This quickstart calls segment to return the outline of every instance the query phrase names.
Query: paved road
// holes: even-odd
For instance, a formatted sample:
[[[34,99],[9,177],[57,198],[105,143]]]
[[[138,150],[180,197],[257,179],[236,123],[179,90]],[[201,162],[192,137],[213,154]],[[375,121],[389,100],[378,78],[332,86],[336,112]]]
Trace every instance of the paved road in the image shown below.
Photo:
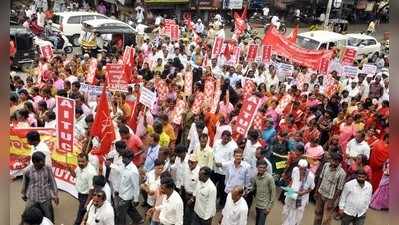
[[[55,225],[72,225],[74,221],[76,214],[78,205],[78,201],[65,192],[60,192],[60,205],[55,206],[55,215],[56,221]],[[21,199],[20,193],[21,187],[21,180],[17,180],[10,184],[10,225],[15,225],[19,223],[20,216],[22,212],[24,207],[24,203]],[[370,209],[367,215],[365,225],[389,225],[389,213],[387,212],[375,211]],[[281,203],[277,202],[271,212],[268,218],[268,224],[273,225],[278,225],[282,223],[281,219],[282,205]],[[309,204],[306,209],[304,217],[301,225],[309,225],[313,224],[314,214],[314,204]],[[255,213],[252,207],[252,209],[249,216],[248,225],[254,225]],[[333,221],[332,225],[338,225],[341,224],[337,221]],[[139,209],[139,212],[143,215],[142,209]],[[214,220],[214,224],[216,225],[217,220]],[[216,218],[219,218],[219,212]]]

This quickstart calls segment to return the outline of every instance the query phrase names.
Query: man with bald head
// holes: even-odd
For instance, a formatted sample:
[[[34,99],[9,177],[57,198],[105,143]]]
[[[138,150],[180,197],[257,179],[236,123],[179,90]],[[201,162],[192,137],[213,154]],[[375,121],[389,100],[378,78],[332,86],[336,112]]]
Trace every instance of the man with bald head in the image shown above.
[[[229,225],[233,224],[238,225],[247,225],[248,206],[244,198],[243,197],[244,191],[244,187],[242,186],[235,186],[232,190],[228,195],[227,197],[225,206],[222,212],[222,216],[220,220],[220,224],[223,225]]]

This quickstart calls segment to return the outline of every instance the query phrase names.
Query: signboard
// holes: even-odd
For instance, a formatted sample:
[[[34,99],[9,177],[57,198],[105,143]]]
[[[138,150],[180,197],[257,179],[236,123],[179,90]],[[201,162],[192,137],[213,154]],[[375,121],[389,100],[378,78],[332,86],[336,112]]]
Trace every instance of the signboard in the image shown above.
[[[171,25],[175,25],[176,24],[174,20],[170,19],[166,19],[164,20],[165,26],[165,35],[166,35],[170,34],[171,26]]]
[[[271,58],[271,49],[272,49],[271,45],[263,45],[262,57],[262,61],[264,64],[268,64],[270,62]]]
[[[362,68],[361,74],[362,73],[366,74],[370,75],[369,74],[373,75],[376,74],[377,70],[377,69],[376,65],[370,64],[364,64]]]
[[[217,37],[214,42],[214,45],[213,45],[211,57],[213,58],[217,58],[218,56],[219,55],[220,55],[224,40],[225,39],[221,37]]]
[[[248,48],[247,57],[248,58],[246,58],[248,62],[252,62],[256,60],[255,59],[257,55],[257,53],[258,45],[254,44],[250,44]]]
[[[57,130],[56,135],[57,133],[57,147],[60,152],[72,152],[74,144],[74,131],[75,109],[75,100],[59,96],[56,96],[56,112],[57,124],[56,126]]]
[[[353,63],[356,57],[356,51],[355,49],[345,48],[342,58],[341,63],[343,65],[353,65]]]
[[[258,109],[261,104],[261,100],[257,97],[253,95],[243,100],[244,101],[241,110],[237,118],[236,124],[235,125],[233,129],[233,137],[236,141],[240,136],[245,137],[252,123]]]
[[[357,76],[359,71],[358,67],[354,66],[350,66],[347,65],[343,66],[343,70],[342,74],[343,76],[352,77],[352,78]]]
[[[282,77],[291,76],[294,71],[294,66],[290,64],[280,63],[279,62],[278,69],[278,75]]]
[[[178,41],[179,39],[179,26],[177,25],[172,24],[170,27],[170,35],[171,41]]]
[[[128,86],[127,82],[123,79],[124,75],[124,65],[122,64],[107,64],[106,67],[106,77],[108,85],[108,89],[112,91],[118,91],[127,92],[127,88]]]
[[[323,74],[327,74],[329,63],[329,59],[327,58],[322,58],[320,64],[318,71]]]
[[[52,58],[53,54],[53,50],[50,45],[42,45],[44,46],[40,46],[40,49],[41,57],[45,57],[48,60]]]
[[[153,106],[156,100],[156,93],[147,88],[143,87],[141,87],[140,94],[139,102],[141,103],[150,109],[152,109]]]
[[[243,5],[243,0],[232,0],[226,1],[226,0],[224,1],[224,5],[225,7],[223,8],[234,9],[242,9]]]

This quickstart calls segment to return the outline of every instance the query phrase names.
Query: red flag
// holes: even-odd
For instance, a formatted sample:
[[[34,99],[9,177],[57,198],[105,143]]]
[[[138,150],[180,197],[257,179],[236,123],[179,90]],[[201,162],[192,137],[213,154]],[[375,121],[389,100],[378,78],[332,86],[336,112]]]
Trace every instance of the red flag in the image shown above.
[[[287,40],[293,43],[296,43],[297,37],[299,30],[299,26],[298,23],[294,29],[293,29],[289,35],[288,34]]]
[[[244,9],[241,15],[241,19],[245,20],[247,16],[247,6],[244,6]]]
[[[136,100],[137,101],[134,101],[132,108],[132,113],[129,121],[128,122],[129,127],[134,130],[135,134],[136,133],[137,123],[137,119],[139,111],[138,112],[139,108],[138,106],[140,97],[140,91],[137,91]]]
[[[102,156],[109,153],[112,143],[115,139],[115,132],[114,128],[110,114],[108,102],[106,92],[106,86],[104,86],[103,91],[100,97],[99,104],[98,104],[95,117],[90,133],[91,136],[99,138],[100,148],[93,149],[91,153],[95,155]]]

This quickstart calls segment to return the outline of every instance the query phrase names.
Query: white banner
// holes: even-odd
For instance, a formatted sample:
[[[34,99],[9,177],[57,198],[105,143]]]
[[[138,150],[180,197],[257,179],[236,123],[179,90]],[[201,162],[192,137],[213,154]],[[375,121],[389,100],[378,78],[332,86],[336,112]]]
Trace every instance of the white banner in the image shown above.
[[[354,66],[350,66],[347,65],[343,66],[343,70],[342,74],[343,76],[352,77],[352,78],[357,76],[359,71],[358,67]]]
[[[141,90],[139,102],[141,103],[150,109],[152,109],[153,106],[156,100],[156,93],[148,89],[149,88],[142,87]]]
[[[362,68],[361,74],[362,73],[364,73],[369,75],[369,74],[373,75],[376,74],[377,71],[377,67],[375,65],[371,64],[364,64]]]

